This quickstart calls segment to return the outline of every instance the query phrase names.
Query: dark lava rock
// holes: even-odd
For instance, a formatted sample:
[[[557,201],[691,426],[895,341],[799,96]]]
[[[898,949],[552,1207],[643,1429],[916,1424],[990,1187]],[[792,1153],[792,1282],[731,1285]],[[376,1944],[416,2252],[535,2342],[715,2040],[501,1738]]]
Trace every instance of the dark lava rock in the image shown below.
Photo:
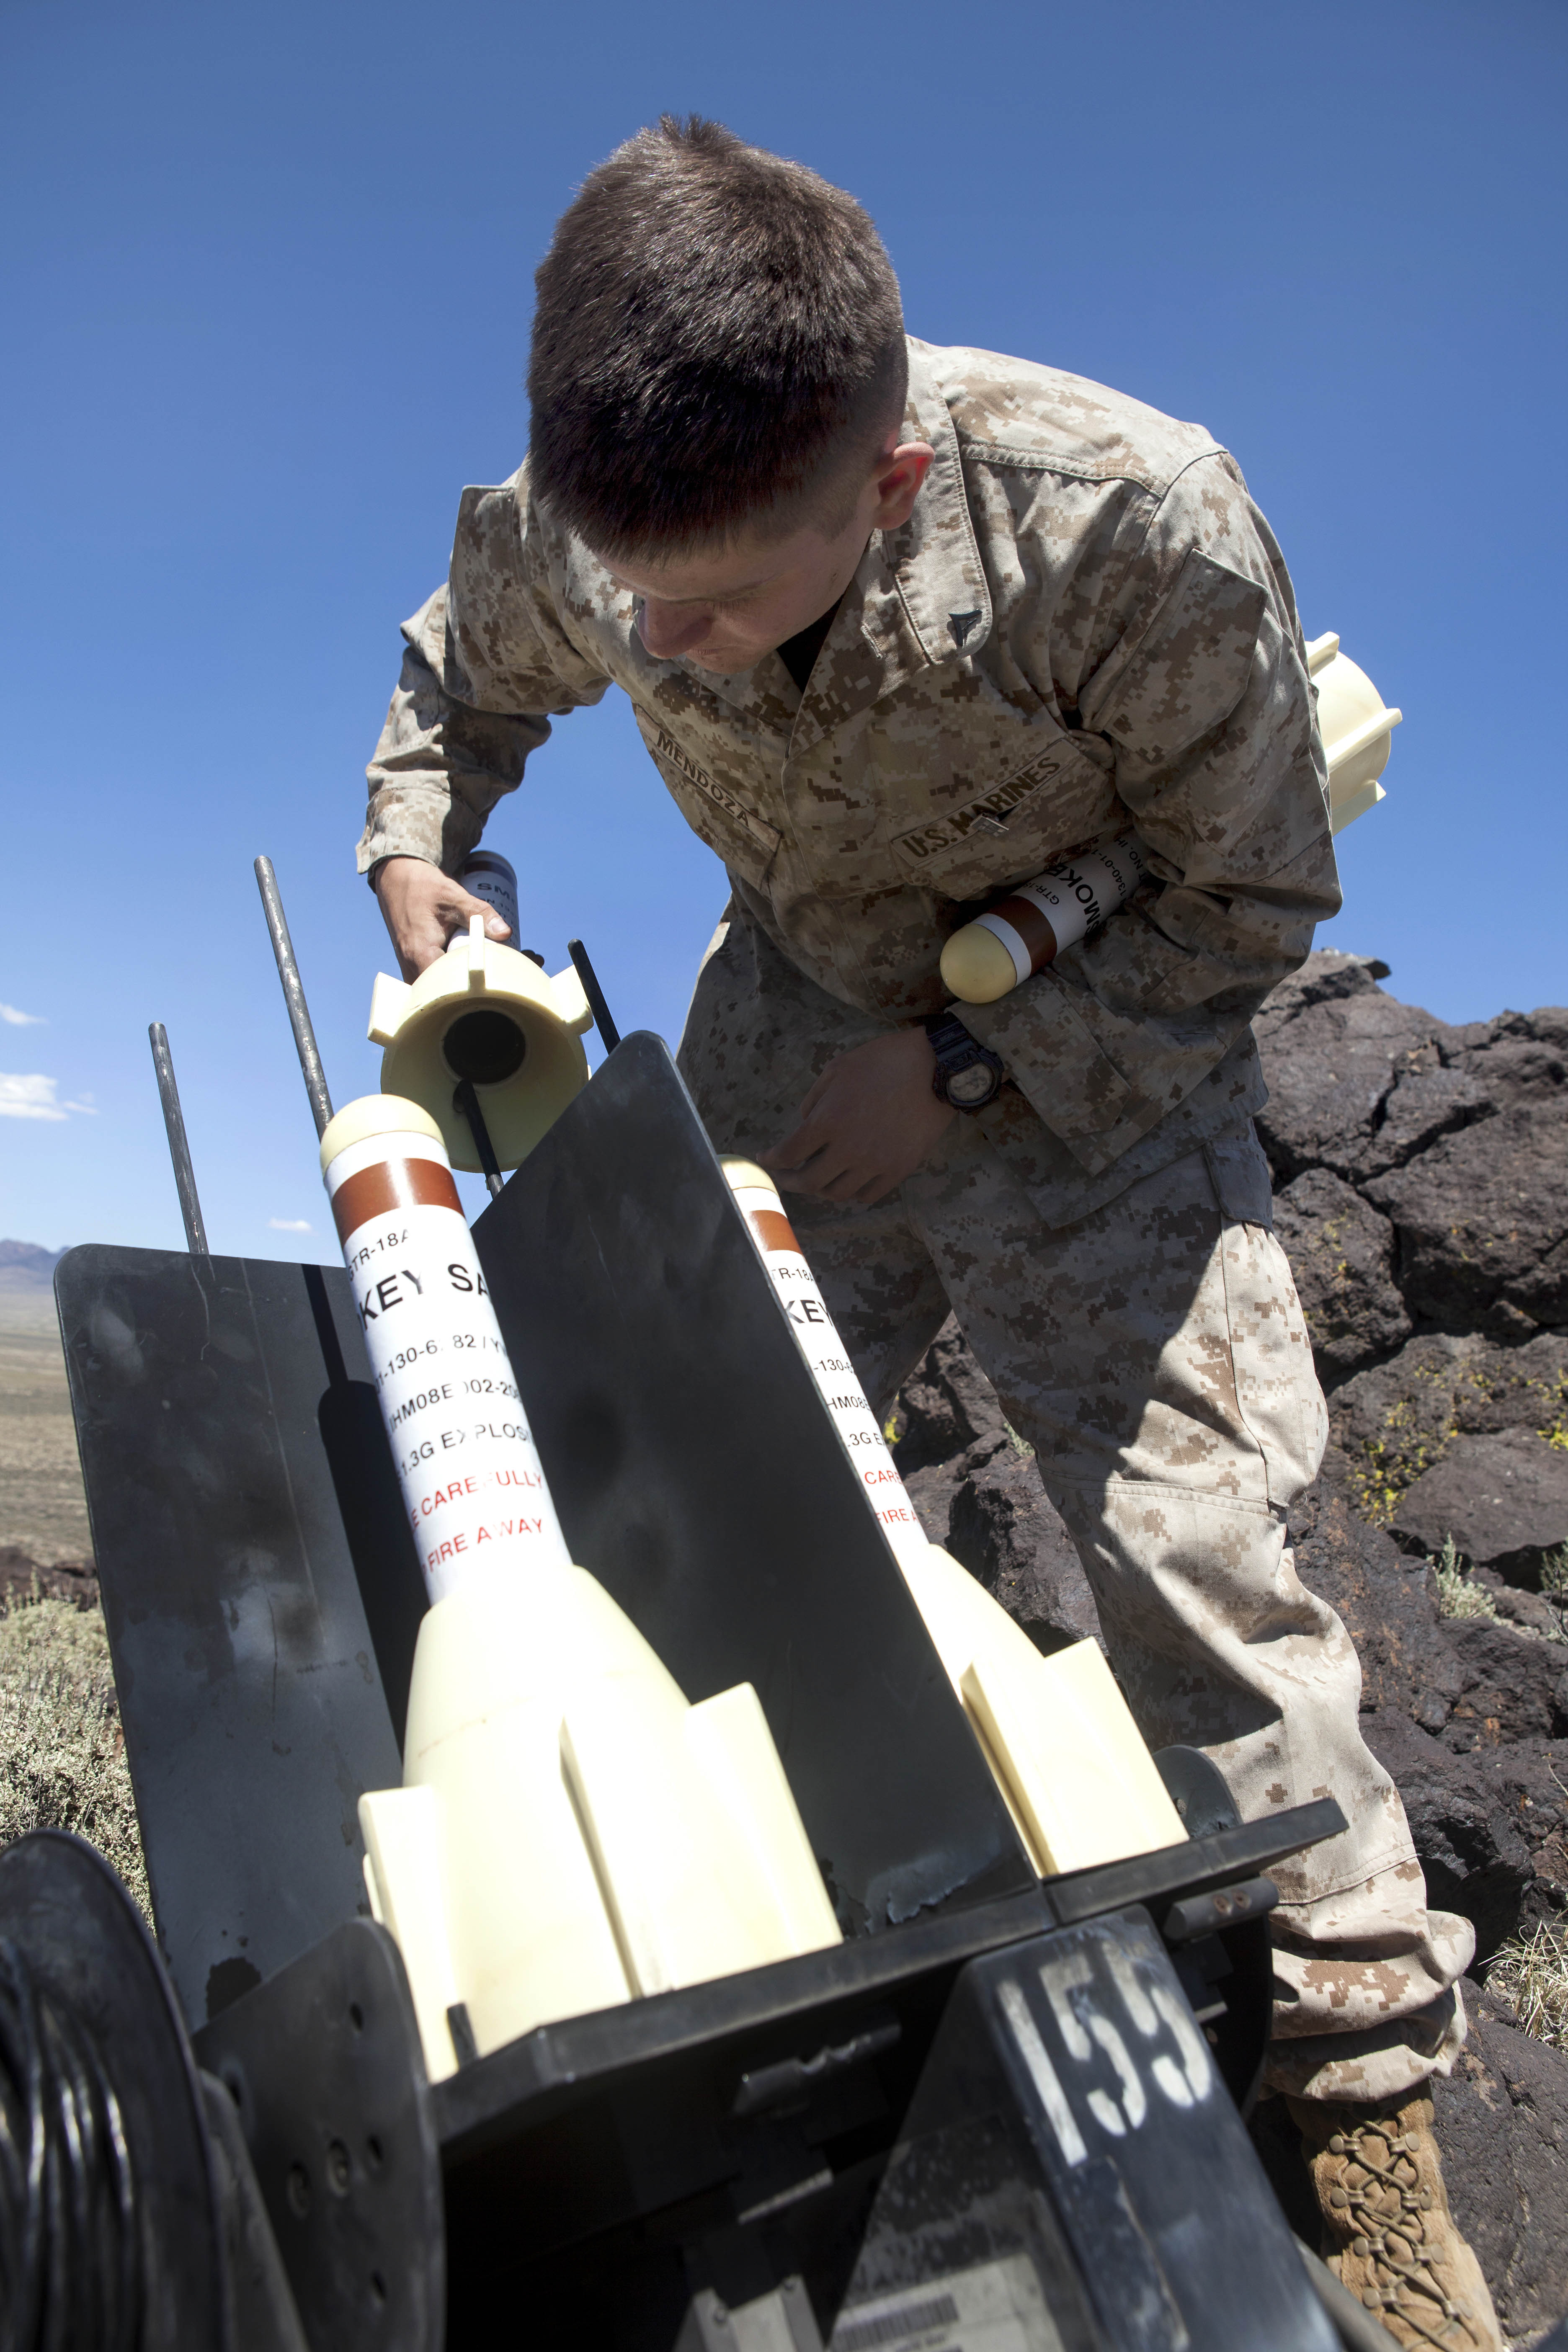
[[[1477,1932],[1478,1959],[1484,1964],[1518,1928],[1524,1893],[1534,1874],[1530,1846],[1514,1821],[1506,1789],[1472,1757],[1458,1757],[1400,1712],[1388,1710],[1363,1717],[1363,1729],[1368,1744],[1400,1790],[1432,1906],[1469,1917]]]
[[[999,1401],[953,1318],[950,1318],[900,1391],[894,1411],[894,1460],[904,1477],[932,1465],[945,1465],[979,1441],[999,1443],[1006,1438],[1007,1425]]]
[[[1438,1462],[1402,1492],[1389,1524],[1399,1541],[1435,1555],[1449,1535],[1465,1559],[1493,1569],[1509,1582],[1534,1588],[1540,1584],[1543,1556],[1568,1542],[1568,1451],[1525,1429],[1484,1435],[1458,1435],[1447,1444]]]
[[[100,1588],[93,1560],[64,1560],[41,1566],[15,1546],[0,1546],[0,1606],[42,1598],[66,1599],[80,1609],[96,1608],[100,1602]]]
[[[1478,2253],[1505,2331],[1514,2342],[1552,2325],[1568,2308],[1568,2056],[1525,2033],[1501,1994],[1466,1989],[1470,2034],[1449,2078],[1433,2083],[1435,2121],[1451,2206],[1459,2228]]]
[[[1458,1082],[1408,1099],[1395,1132],[1383,1139],[1389,1098],[1403,1081],[1444,1071],[1439,1045],[1453,1034],[1432,1015],[1387,995],[1375,985],[1374,974],[1387,970],[1362,959],[1318,950],[1293,980],[1274,992],[1254,1025],[1271,1098],[1257,1125],[1278,1181],[1290,1181],[1310,1167],[1326,1167],[1345,1179],[1362,1181],[1392,1166],[1448,1127],[1460,1127],[1485,1108],[1485,1092]]]
[[[930,1540],[948,1548],[952,1502],[970,1476],[1008,1443],[1007,1424],[998,1400],[953,1319],[950,1318],[900,1391],[893,1410],[894,1457]]]
[[[1449,1629],[1439,1617],[1434,1577],[1428,1566],[1401,1552],[1386,1534],[1359,1517],[1333,1475],[1339,1465],[1331,1455],[1324,1475],[1292,1507],[1288,1526],[1298,1573],[1304,1585],[1335,1609],[1352,1638],[1363,1665],[1363,1711],[1397,1709],[1434,1732],[1442,1730],[1452,1705],[1465,1692],[1465,1676],[1447,1639]]]
[[[1254,1029],[1261,1045],[1268,1042],[1301,1012],[1321,1003],[1337,1002],[1365,992],[1390,976],[1391,968],[1383,961],[1335,949],[1312,950],[1300,967],[1274,988],[1255,1017]],[[1477,1024],[1475,1032],[1479,1042],[1490,1034],[1486,1024]]]
[[[947,1549],[991,1591],[1043,1650],[1047,1652],[1087,1638],[1101,1639],[1097,1610],[1079,1556],[1063,1521],[1045,1494],[1034,1457],[1009,1440],[988,1459],[975,1466],[953,1496]]]
[[[1275,1231],[1289,1260],[1311,1339],[1320,1378],[1326,1389],[1400,1346],[1414,1328],[1393,1276],[1394,1240],[1393,1225],[1340,1178],[1322,1168],[1307,1170],[1274,1199]]]
[[[1568,1742],[1534,1736],[1506,1741],[1484,1719],[1476,1718],[1477,1744],[1456,1759],[1471,1798],[1483,1804],[1489,1820],[1504,1824],[1524,1843],[1530,1870],[1521,1895],[1521,1920],[1545,1917],[1560,1922],[1568,1903]],[[1500,1846],[1497,1861],[1506,1864],[1510,1853]],[[1447,1732],[1439,1745],[1450,1747]]]
[[[1447,1621],[1444,1629],[1447,1646],[1462,1675],[1463,1686],[1442,1738],[1454,1753],[1539,1737],[1555,1738],[1568,1731],[1568,1714],[1563,1685],[1568,1677],[1568,1643],[1547,1640],[1515,1625],[1477,1618]]]
[[[1383,1106],[1381,1117],[1360,1158],[1363,1178],[1405,1165],[1443,1136],[1490,1116],[1495,1107],[1484,1086],[1459,1068],[1437,1066],[1412,1068],[1398,1080]],[[1435,1041],[1440,1053],[1443,1041]]]
[[[1542,1007],[1529,1014],[1506,1012],[1486,1025],[1482,1035],[1461,1051],[1458,1065],[1483,1087],[1492,1102],[1500,1108],[1562,1099],[1568,1078],[1568,1008]]]
[[[1517,1428],[1568,1440],[1568,1335],[1542,1334],[1514,1349],[1471,1335],[1428,1334],[1411,1339],[1394,1360],[1354,1374],[1333,1392],[1330,1415],[1335,1442],[1346,1456],[1351,1491],[1360,1510],[1380,1524],[1388,1521],[1405,1490],[1436,1464],[1455,1437]]]
[[[1367,1184],[1367,1197],[1391,1218],[1399,1237],[1402,1293],[1414,1317],[1447,1331],[1487,1331],[1498,1339],[1523,1340],[1535,1326],[1568,1324],[1568,1105],[1558,1102],[1514,1107],[1433,1145],[1415,1160]]]
[[[906,1475],[905,1486],[928,1540],[945,1549],[948,1545],[952,1506],[956,1489],[965,1472],[955,1465],[931,1465]]]
[[[1548,1601],[1542,1594],[1509,1584],[1493,1570],[1482,1569],[1470,1571],[1469,1580],[1485,1592],[1498,1616],[1531,1632],[1561,1642],[1568,1633],[1568,1626],[1560,1605]]]
[[[949,1320],[900,1394],[894,1415],[895,1457],[929,1538],[950,1550],[1047,1652],[1081,1639],[1100,1637],[1097,1612],[1075,1545],[1044,1491],[1032,1453],[1011,1432],[995,1394],[954,1322]]]

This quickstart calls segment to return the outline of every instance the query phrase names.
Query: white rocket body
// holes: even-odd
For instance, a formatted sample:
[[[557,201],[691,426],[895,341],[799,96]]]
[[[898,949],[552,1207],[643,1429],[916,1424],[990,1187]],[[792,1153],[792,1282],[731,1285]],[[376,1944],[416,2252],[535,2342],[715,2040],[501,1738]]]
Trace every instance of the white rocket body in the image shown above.
[[[1045,1657],[981,1584],[944,1550],[929,1541],[770,1176],[753,1163],[729,1159],[722,1163],[826,1407],[850,1457],[1036,1869],[1043,1877],[1183,1843],[1187,1833],[1097,1644],[1089,1640]]]
[[[754,1690],[745,1684],[692,1708],[647,1643],[600,1586],[570,1560],[434,1118],[411,1101],[374,1096],[341,1111],[322,1137],[322,1166],[431,1601],[416,1643],[405,1742],[405,1786],[360,1800],[371,1910],[400,1944],[433,2081],[459,2063],[460,2015],[481,2054],[546,2021],[837,1943],[840,1933]]]
[[[384,1097],[368,1098],[374,1132],[355,1134],[357,1103],[331,1122],[332,1155],[323,1172],[430,1601],[442,1601],[464,1581],[571,1566],[471,1238],[434,1121],[416,1107]]]

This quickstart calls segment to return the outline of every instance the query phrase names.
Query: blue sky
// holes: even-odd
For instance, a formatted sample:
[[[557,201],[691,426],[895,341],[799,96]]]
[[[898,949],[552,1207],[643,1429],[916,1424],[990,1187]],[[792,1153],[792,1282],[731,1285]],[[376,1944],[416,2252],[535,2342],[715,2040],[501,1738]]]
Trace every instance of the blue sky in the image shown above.
[[[213,1246],[231,1253],[331,1257],[313,1143],[250,872],[257,851],[275,858],[337,1099],[374,1087],[380,1056],[363,1040],[372,976],[387,959],[374,901],[351,871],[367,759],[397,666],[396,625],[443,576],[459,487],[502,478],[522,456],[531,269],[584,171],[662,109],[703,110],[855,190],[879,222],[916,332],[1047,360],[1204,424],[1235,451],[1288,553],[1309,635],[1332,628],[1405,716],[1381,808],[1341,838],[1347,909],[1323,940],[1384,956],[1397,992],[1456,1021],[1568,998],[1562,805],[1564,13],[1557,0],[1084,5],[742,7],[272,2],[266,9],[5,0],[0,442],[8,677],[0,744],[0,1234],[41,1242],[180,1243],[144,1029],[169,1026]],[[522,870],[526,932],[557,967],[571,934],[587,939],[620,1024],[675,1034],[724,882],[666,797],[615,699],[563,725],[489,835]]]

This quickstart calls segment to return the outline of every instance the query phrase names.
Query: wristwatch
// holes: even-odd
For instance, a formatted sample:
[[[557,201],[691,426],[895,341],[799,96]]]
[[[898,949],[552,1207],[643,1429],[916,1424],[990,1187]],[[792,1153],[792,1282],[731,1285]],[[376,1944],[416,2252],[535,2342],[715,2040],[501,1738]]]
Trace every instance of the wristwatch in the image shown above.
[[[992,1102],[1006,1080],[1006,1068],[1001,1057],[978,1042],[952,1012],[924,1017],[923,1025],[937,1059],[932,1080],[933,1092],[955,1109],[973,1113]]]

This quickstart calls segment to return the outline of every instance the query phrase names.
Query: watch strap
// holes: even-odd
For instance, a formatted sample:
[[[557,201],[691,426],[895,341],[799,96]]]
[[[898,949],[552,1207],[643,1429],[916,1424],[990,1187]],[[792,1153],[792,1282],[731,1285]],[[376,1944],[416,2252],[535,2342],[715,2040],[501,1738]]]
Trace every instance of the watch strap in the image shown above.
[[[1006,1066],[999,1055],[978,1041],[953,1012],[948,1010],[921,1019],[937,1062],[932,1079],[933,1093],[954,1108],[971,1113],[984,1108],[996,1096],[1006,1078]],[[951,1084],[963,1072],[979,1065],[984,1065],[992,1072],[994,1083],[978,1101],[965,1101],[953,1096]]]

